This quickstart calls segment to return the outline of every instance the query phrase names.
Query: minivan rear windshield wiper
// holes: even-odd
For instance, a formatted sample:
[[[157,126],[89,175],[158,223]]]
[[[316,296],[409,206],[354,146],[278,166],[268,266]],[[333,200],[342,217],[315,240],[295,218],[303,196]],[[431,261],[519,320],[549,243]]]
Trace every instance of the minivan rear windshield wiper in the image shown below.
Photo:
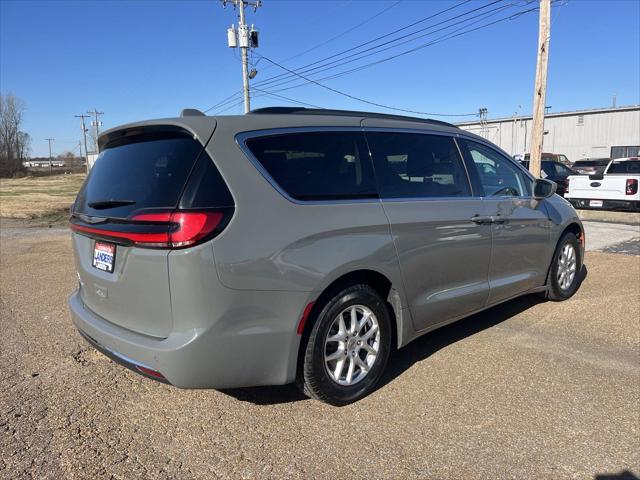
[[[136,204],[136,202],[132,200],[116,200],[111,199],[107,200],[99,200],[87,203],[89,207],[95,209],[106,209]]]

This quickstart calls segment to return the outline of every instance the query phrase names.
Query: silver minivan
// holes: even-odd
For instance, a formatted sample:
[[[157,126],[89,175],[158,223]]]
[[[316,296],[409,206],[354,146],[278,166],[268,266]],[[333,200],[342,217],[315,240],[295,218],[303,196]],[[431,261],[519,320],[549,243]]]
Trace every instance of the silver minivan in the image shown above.
[[[105,131],[99,138],[100,154],[72,207],[71,226],[79,286],[69,299],[74,324],[89,342],[112,359],[148,377],[182,388],[228,388],[296,383],[310,396],[338,406],[354,401],[373,391],[382,374],[391,351],[441,326],[520,295],[538,293],[554,301],[569,299],[578,288],[584,250],[584,230],[573,207],[555,193],[555,183],[534,178],[507,154],[484,139],[444,122],[363,112],[272,107],[237,116],[210,117],[189,109],[179,118],[140,122]]]

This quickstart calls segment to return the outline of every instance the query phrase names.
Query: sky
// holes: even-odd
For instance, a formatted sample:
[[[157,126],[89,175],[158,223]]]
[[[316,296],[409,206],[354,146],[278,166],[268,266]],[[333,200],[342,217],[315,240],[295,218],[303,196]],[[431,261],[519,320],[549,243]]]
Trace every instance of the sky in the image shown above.
[[[23,129],[32,136],[32,156],[48,156],[47,138],[54,138],[53,154],[75,149],[82,134],[76,115],[98,108],[105,128],[137,120],[177,116],[183,108],[207,109],[241,90],[241,67],[237,50],[227,48],[226,28],[237,21],[237,12],[217,0],[0,0],[0,92],[16,94],[26,104]],[[258,82],[286,72],[268,60],[294,70],[321,59],[353,60],[353,53],[422,28],[428,36],[326,72],[308,72],[304,77],[316,79],[407,50],[438,38],[456,28],[466,31],[481,25],[450,24],[501,7],[484,24],[536,6],[523,0],[472,0],[460,6],[461,0],[265,0],[257,12],[247,10],[248,23],[254,23],[261,39],[252,60],[258,74],[251,84],[295,100],[322,107],[401,113],[361,102],[310,82],[301,87],[279,90],[306,82],[299,77],[287,84],[259,86]],[[486,106],[489,118],[531,113],[532,108],[538,29],[537,12],[530,12],[334,79],[319,81],[332,89],[382,105],[436,114],[471,114]],[[614,94],[618,105],[640,104],[640,0],[559,0],[553,6],[547,100],[552,112],[611,106]],[[252,108],[297,104],[253,91]],[[238,95],[209,113],[239,114],[243,112]],[[479,7],[485,8],[438,26],[433,25]],[[428,116],[450,121],[465,121],[474,117]],[[447,9],[452,9],[407,29],[401,28]],[[343,51],[362,44],[367,46],[340,55]],[[396,34],[375,41],[379,37],[398,30]],[[451,29],[433,32],[448,25]]]

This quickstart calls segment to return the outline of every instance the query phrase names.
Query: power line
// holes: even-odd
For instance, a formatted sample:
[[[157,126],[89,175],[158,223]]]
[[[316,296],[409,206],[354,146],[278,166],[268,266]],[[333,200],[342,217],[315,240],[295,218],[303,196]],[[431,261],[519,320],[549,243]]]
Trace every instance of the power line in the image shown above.
[[[382,10],[352,27],[328,39],[297,54],[287,58],[281,61],[281,64],[304,55],[314,50],[340,38],[350,33],[360,27],[366,24],[390,10],[396,6],[404,0],[397,0],[392,4],[382,9]]]
[[[467,24],[462,27],[449,33],[456,32],[475,24],[487,18],[495,15],[506,9],[510,8],[515,4],[511,4],[502,6],[475,16],[467,18],[441,28],[404,41],[384,48],[377,48],[383,45],[381,45],[367,49],[346,60],[344,59],[339,59],[305,70],[297,70],[297,73],[301,73],[308,74],[314,70],[324,69],[320,72],[340,67],[380,53],[384,51],[396,48],[400,46],[431,35],[450,28],[460,24]],[[292,82],[295,78],[282,78],[275,80],[276,83],[270,86],[277,86]],[[429,29],[468,14],[472,11],[463,14],[430,26]],[[378,49],[370,53],[365,53],[373,49]],[[504,0],[496,0],[494,4]],[[407,37],[408,35],[395,40],[394,41]],[[266,80],[262,82],[273,83],[274,81],[268,82]],[[259,86],[266,86],[263,83]],[[409,35],[413,35],[417,32],[415,32]]]
[[[381,59],[344,71],[317,79],[319,81],[329,80],[362,70],[378,64],[384,63],[397,58],[436,44],[488,27],[507,20],[513,20],[525,14],[538,10],[537,7],[518,12],[514,14],[482,25],[473,29],[465,30],[470,24],[456,30],[431,41],[413,48],[385,58]],[[299,84],[277,90],[278,92],[300,87],[312,83],[308,80]]]
[[[308,103],[301,101],[282,95],[276,93],[270,92],[256,88],[254,86],[254,90],[264,93],[264,95],[277,98],[283,99],[288,101],[291,102],[315,108],[323,109],[324,107]]]
[[[461,28],[454,30],[448,34],[440,37],[436,40],[439,40],[445,37],[451,33],[457,32],[486,18],[487,18],[487,14],[494,15],[509,6],[504,6],[497,9],[492,10],[491,10],[480,15],[475,16],[456,23],[430,33],[431,34],[425,34],[421,36],[425,36],[436,33],[439,31],[447,29],[457,24],[465,22],[465,23],[478,17],[483,17],[482,19],[474,22],[471,22]],[[270,85],[270,88],[278,87],[293,82],[299,78],[295,75],[306,72],[294,71],[294,74],[290,75],[287,73],[282,74],[292,77],[290,78],[283,78],[278,81],[272,85]],[[327,79],[334,78],[348,73],[352,71],[356,71],[362,67],[356,67],[355,69],[344,72],[340,72],[337,74],[321,78],[317,80],[321,80]],[[365,57],[370,56],[373,54],[368,54],[353,60],[347,60],[334,66],[329,68],[336,68],[341,66],[347,64]],[[279,89],[274,92],[279,92],[305,85],[310,83],[306,81],[302,83],[291,87]],[[225,101],[226,99],[218,103],[216,106],[222,106],[227,104],[232,103],[232,100]],[[431,28],[442,23],[447,23],[445,22],[449,21],[453,19],[449,19],[434,25],[432,25],[426,28]],[[261,83],[256,84],[262,87],[266,80]],[[461,15],[466,15],[472,11],[470,11],[465,13]],[[268,91],[271,93],[274,93],[273,89]],[[393,48],[394,47],[389,47],[386,49]],[[456,17],[453,18],[458,18],[460,15]],[[499,10],[496,13],[495,10]],[[473,11],[478,10],[477,8]],[[407,43],[406,41],[402,43]],[[230,96],[226,98],[231,98]],[[528,0],[531,2],[532,0]]]
[[[214,109],[218,107],[235,97],[242,94],[242,90],[238,90],[240,91],[237,91],[231,95],[220,101],[216,104],[203,111],[203,113],[208,113],[209,111]]]
[[[343,96],[365,103],[375,106],[387,109],[423,115],[460,117],[463,116],[477,116],[476,113],[457,114],[425,112],[414,110],[399,108],[370,101],[347,93],[317,82],[316,80],[310,79],[293,71],[262,55],[260,56],[265,59],[265,60],[279,67],[321,87]]]
[[[356,50],[371,43],[387,37],[406,29],[424,22],[472,1],[473,0],[464,0],[453,6],[440,11],[418,20],[410,24],[383,35],[377,37],[369,41],[365,42],[333,55],[321,59],[298,68],[299,70],[309,67],[344,54],[354,50]],[[234,93],[204,111],[206,113],[225,104],[230,103],[232,98],[238,93]],[[283,76],[290,76],[285,73],[283,74],[277,75],[256,83],[255,86],[259,86],[264,85],[264,83]]]
[[[329,60],[334,59],[345,54],[359,49],[372,43],[395,34],[443,14],[470,2],[471,0],[463,0],[463,1],[451,7],[444,9],[414,22],[410,24],[383,35],[349,48],[316,61],[297,68],[296,71],[300,72],[310,67]],[[290,76],[285,73],[263,80],[257,84],[265,85],[263,83],[278,78]]]
[[[439,116],[477,116],[477,113],[461,114],[441,114],[422,112],[406,109],[402,109],[369,101],[340,91],[319,83],[321,81],[336,78],[368,68],[375,65],[383,63],[433,45],[488,27],[507,20],[513,20],[527,13],[538,10],[538,7],[516,12],[516,13],[482,25],[472,29],[468,29],[469,26],[476,24],[505,9],[506,7],[501,7],[465,20],[465,23],[465,25],[433,40],[410,49],[385,58],[344,71],[314,80],[303,75],[291,69],[287,68],[268,58],[257,54],[262,58],[288,72],[282,75],[291,75],[303,79],[302,83],[274,91],[266,90],[261,91],[271,94],[303,86],[312,83],[339,94],[344,95],[359,101],[384,108],[412,113]],[[466,22],[482,16],[480,19],[470,23]],[[224,106],[225,101],[219,102],[220,106]],[[291,82],[289,81],[283,81],[280,85]],[[532,0],[528,0],[526,4],[530,4]],[[507,5],[508,8],[515,4]]]
[[[227,111],[233,108],[238,106],[243,105],[244,101],[244,99],[243,99],[221,110],[214,112],[214,115],[218,115]]]

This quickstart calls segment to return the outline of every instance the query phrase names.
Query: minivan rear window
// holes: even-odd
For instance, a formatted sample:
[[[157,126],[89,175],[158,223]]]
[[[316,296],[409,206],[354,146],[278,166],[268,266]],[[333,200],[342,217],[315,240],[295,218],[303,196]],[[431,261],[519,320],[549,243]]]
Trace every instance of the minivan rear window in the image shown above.
[[[246,145],[265,170],[285,193],[294,199],[306,201],[373,198],[377,198],[373,170],[362,134],[357,132],[303,132],[250,138],[246,140]]]
[[[181,130],[163,131],[160,136],[156,131],[151,130],[118,140],[112,147],[108,143],[98,157],[77,198],[73,211],[94,216],[117,218],[128,218],[135,212],[145,209],[175,208],[186,181],[203,147],[191,134]]]

